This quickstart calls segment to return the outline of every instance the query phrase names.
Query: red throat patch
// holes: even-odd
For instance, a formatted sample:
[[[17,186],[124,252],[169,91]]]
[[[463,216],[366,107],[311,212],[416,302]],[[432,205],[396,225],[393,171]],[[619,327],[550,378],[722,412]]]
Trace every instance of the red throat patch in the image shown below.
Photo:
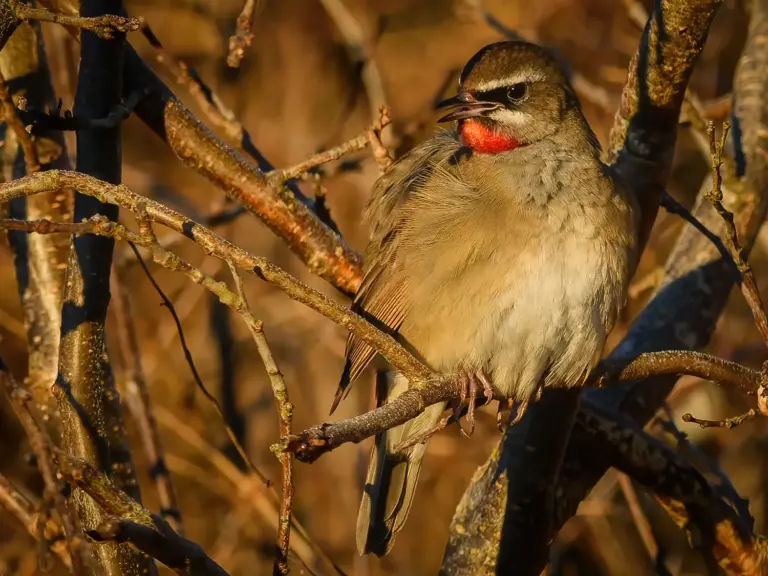
[[[462,144],[470,148],[474,152],[488,154],[496,154],[518,148],[522,145],[518,140],[501,134],[486,126],[484,123],[472,120],[464,120],[460,122],[459,131]]]

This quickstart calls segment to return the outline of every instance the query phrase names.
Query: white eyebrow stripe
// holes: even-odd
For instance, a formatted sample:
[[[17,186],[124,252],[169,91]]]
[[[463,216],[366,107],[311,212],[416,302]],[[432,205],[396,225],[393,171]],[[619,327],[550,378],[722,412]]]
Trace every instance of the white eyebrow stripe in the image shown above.
[[[545,76],[542,72],[531,69],[523,69],[512,75],[498,79],[494,79],[486,82],[481,83],[476,86],[475,91],[482,92],[493,90],[501,87],[510,86],[518,83],[527,82],[536,82],[545,80]]]

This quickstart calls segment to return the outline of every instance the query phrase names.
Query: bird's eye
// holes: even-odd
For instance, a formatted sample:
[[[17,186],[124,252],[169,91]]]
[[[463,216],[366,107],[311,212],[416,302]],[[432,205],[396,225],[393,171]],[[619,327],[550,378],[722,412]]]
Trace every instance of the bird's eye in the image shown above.
[[[528,88],[527,84],[523,83],[517,83],[508,88],[507,93],[507,97],[510,102],[518,102],[525,98]]]

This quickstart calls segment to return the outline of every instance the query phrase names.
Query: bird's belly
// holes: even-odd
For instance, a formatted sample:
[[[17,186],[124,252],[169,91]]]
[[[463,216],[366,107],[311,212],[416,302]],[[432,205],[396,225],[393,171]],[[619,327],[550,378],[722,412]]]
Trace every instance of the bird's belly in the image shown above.
[[[588,244],[572,243],[567,246],[554,243],[539,250],[530,250],[507,261],[492,259],[477,263],[459,275],[440,275],[423,284],[416,292],[413,310],[402,326],[401,333],[434,369],[449,373],[461,367],[486,370],[498,394],[523,401],[535,395],[541,385],[572,386],[580,384],[583,376],[599,359],[613,316],[606,308],[617,309],[623,297],[623,286],[606,264],[604,251]]]

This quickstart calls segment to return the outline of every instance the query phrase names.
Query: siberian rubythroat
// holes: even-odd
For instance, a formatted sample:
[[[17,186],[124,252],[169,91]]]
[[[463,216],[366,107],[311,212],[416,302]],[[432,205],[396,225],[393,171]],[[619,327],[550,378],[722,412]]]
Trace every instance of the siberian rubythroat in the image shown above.
[[[385,326],[437,373],[457,373],[467,384],[471,419],[476,391],[525,405],[538,397],[543,387],[579,387],[599,360],[607,336],[625,302],[628,284],[637,259],[637,209],[632,195],[611,168],[601,162],[599,144],[584,117],[569,81],[546,50],[526,42],[503,42],[485,47],[470,59],[460,77],[458,94],[440,105],[451,110],[441,121],[452,123],[453,129],[441,130],[398,160],[377,182],[364,214],[372,229],[365,254],[364,277],[352,309]],[[445,404],[429,406],[418,418],[376,436],[358,519],[357,542],[360,553],[387,554],[404,523],[412,503],[426,444],[424,440],[401,451],[397,446],[420,437],[439,423]],[[372,348],[351,335],[346,350],[347,361],[333,408],[375,355]],[[379,405],[407,390],[408,381],[396,374],[376,391]]]

